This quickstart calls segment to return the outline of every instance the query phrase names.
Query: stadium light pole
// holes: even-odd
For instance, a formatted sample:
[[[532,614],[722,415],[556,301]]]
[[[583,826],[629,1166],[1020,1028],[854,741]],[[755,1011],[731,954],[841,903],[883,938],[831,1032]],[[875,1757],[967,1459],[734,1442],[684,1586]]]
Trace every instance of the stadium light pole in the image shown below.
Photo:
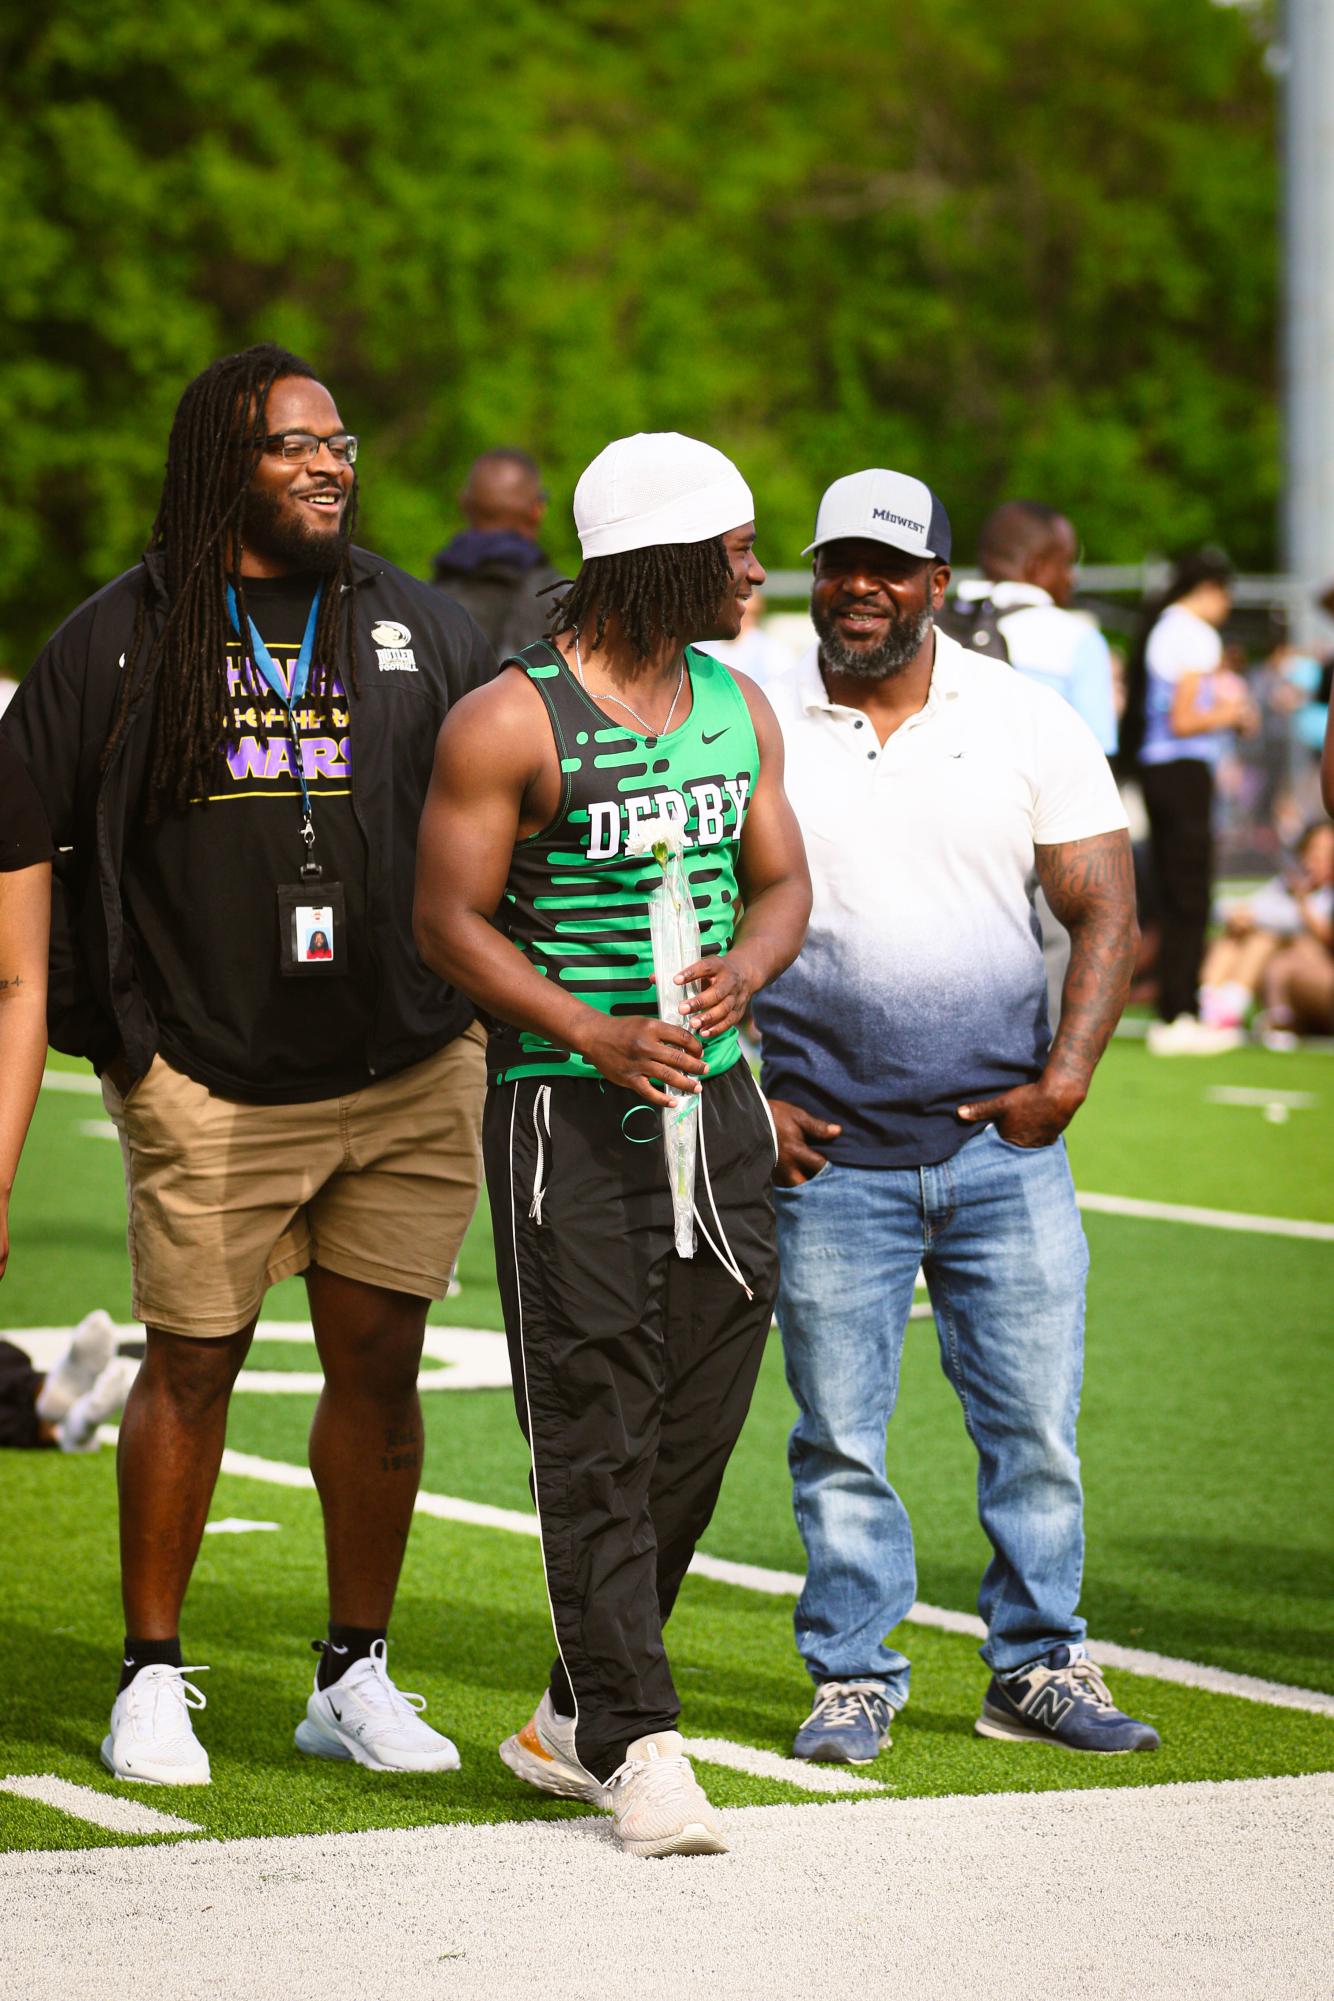
[[[1334,0],[1285,0],[1278,60],[1282,83],[1284,320],[1283,355],[1285,441],[1281,531],[1284,567],[1303,586],[1293,638],[1301,645],[1315,642],[1322,622],[1313,601],[1314,592],[1334,580]]]

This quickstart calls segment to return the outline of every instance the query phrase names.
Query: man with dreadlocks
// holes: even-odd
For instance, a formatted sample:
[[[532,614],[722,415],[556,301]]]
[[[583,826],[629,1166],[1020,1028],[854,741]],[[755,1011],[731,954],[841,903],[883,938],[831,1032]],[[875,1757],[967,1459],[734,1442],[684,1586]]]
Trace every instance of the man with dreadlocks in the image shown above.
[[[297,1743],[305,1751],[383,1769],[452,1770],[455,1746],[425,1724],[385,1672],[385,1634],[418,1485],[421,1433],[416,1377],[429,1298],[442,1296],[476,1197],[484,1054],[471,1003],[420,964],[411,935],[412,856],[436,731],[447,708],[494,673],[494,659],[470,616],[438,592],[351,545],[358,445],[307,364],[267,344],[215,362],[184,391],[171,432],[161,504],[144,560],[73,614],[38,659],[6,716],[5,732],[36,781],[64,859],[53,956],[52,1041],[94,1062],[125,1157],[135,1314],[147,1323],[147,1353],[123,1417],[118,1451],[126,1650],[103,1759],[117,1777],[154,1783],[207,1784],[210,1762],[190,1723],[204,1698],[184,1674],[178,1622],[222,1454],[228,1401],[270,1283],[304,1272],[325,1384],[311,1431],[310,1461],[325,1513],[331,1624]]]
[[[500,1748],[509,1769],[541,1789],[610,1808],[619,1840],[635,1855],[717,1852],[727,1847],[716,1817],[689,1769],[662,1634],[749,1404],[775,1297],[771,1125],[736,1038],[754,992],[793,960],[804,932],[810,895],[801,837],[783,792],[781,742],[765,696],[692,643],[737,637],[745,599],[765,577],[755,558],[752,496],[733,465],[713,448],[674,433],[617,440],[582,475],[573,505],[585,563],[555,612],[551,638],[511,657],[498,681],[460,704],[442,728],[418,854],[417,933],[422,956],[495,1018],[483,1143],[519,1420],[527,1437],[558,1656],[535,1716]],[[676,975],[698,987],[688,1009],[694,1033],[659,1020],[646,903],[658,866],[635,852],[634,829],[656,814],[678,825],[705,956]],[[698,1249],[689,1261],[677,1255],[658,1108],[700,1091]]]

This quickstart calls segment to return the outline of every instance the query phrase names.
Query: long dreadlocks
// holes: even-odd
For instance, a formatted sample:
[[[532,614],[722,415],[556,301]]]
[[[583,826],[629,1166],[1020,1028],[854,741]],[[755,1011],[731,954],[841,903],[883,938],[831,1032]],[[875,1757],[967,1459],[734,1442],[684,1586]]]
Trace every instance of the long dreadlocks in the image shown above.
[[[594,648],[600,647],[609,618],[614,615],[638,658],[645,659],[664,638],[682,639],[708,632],[716,619],[732,573],[721,536],[694,543],[661,545],[585,560],[570,588],[555,601],[548,637],[570,630],[581,635],[592,622]]]
[[[151,638],[147,583],[141,593],[112,726],[101,758],[105,769],[145,699],[153,703],[152,739],[143,819],[150,824],[207,793],[210,773],[227,725],[226,644],[234,636],[225,599],[229,582],[236,591],[241,631],[248,631],[238,532],[245,495],[264,449],[266,399],[275,381],[289,377],[316,378],[310,365],[276,344],[265,343],[217,360],[190,383],[178,403],[169,439],[163,488],[146,553],[159,555],[164,565],[168,608],[165,620]],[[351,573],[345,548],[321,600],[314,646],[313,690],[326,694],[336,673],[355,692],[357,685]],[[357,493],[354,485],[344,522],[348,534],[354,524]]]

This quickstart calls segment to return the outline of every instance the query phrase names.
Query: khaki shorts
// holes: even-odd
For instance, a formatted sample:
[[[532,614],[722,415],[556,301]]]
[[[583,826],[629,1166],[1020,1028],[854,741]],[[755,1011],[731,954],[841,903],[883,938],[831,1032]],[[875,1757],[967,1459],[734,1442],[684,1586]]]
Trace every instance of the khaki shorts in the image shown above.
[[[134,1315],[148,1325],[195,1338],[229,1337],[256,1317],[268,1286],[315,1263],[344,1277],[419,1296],[442,1298],[476,1202],[480,1171],[480,1123],[485,1081],[485,1031],[477,1024],[427,1060],[348,1096],[301,1104],[245,1104],[218,1096],[158,1058],[125,1099],[106,1075],[102,1080],[104,1105],[120,1136],[125,1171]]]

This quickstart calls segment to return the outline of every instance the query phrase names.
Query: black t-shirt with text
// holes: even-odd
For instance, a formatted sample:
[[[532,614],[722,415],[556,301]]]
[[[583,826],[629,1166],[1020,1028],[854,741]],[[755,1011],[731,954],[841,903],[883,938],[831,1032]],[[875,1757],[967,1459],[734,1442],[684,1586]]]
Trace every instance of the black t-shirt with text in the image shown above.
[[[377,975],[365,943],[367,848],[352,807],[348,707],[336,676],[328,694],[309,694],[293,706],[323,880],[340,882],[344,891],[346,971],[338,978],[289,978],[280,972],[277,887],[300,882],[302,806],[284,708],[234,638],[228,649],[228,725],[205,800],[134,835],[127,850],[123,887],[136,961],[159,1025],[162,1054],[170,1064],[222,1096],[248,1101],[297,1102],[347,1094],[371,1082],[365,1053],[376,1004]],[[291,679],[318,578],[304,575],[245,582],[248,612],[282,676]]]

